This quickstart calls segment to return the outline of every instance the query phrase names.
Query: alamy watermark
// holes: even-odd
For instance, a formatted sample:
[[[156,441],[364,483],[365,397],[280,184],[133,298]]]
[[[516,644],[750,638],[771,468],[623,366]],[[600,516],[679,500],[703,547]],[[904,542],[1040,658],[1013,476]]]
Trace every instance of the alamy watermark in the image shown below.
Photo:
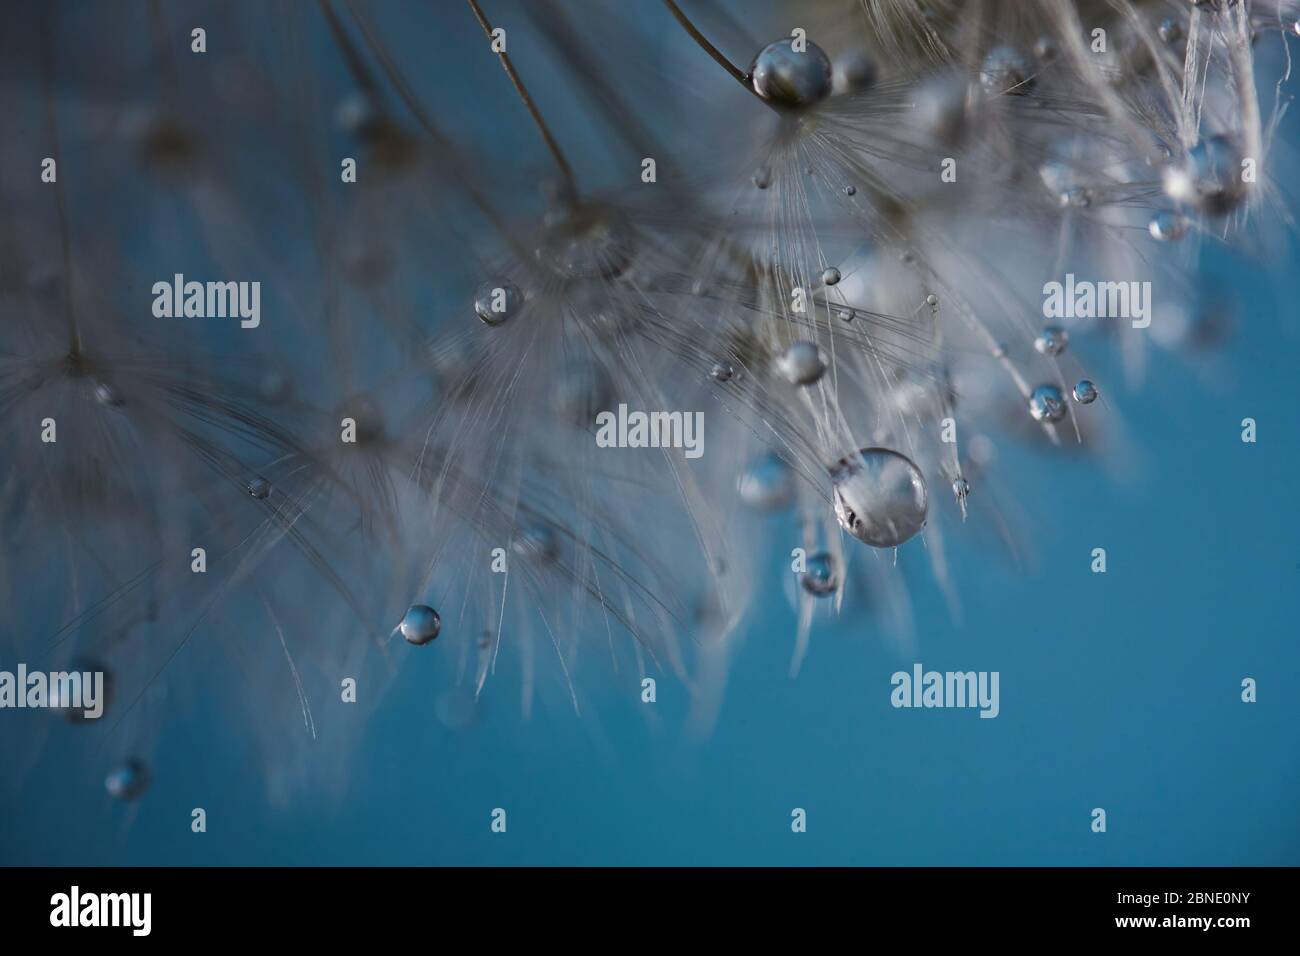
[[[151,931],[151,893],[82,893],[77,885],[72,885],[69,893],[56,893],[51,898],[50,924],[54,927],[130,927],[134,936],[149,936]]]
[[[46,708],[74,711],[81,710],[85,719],[97,719],[103,714],[104,700],[104,673],[100,671],[45,672],[28,670],[25,664],[19,663],[16,672],[0,671],[0,708]]]
[[[260,323],[260,281],[212,281],[206,282],[186,281],[180,273],[174,275],[172,282],[160,281],[153,284],[152,291],[154,296],[153,315],[160,318],[182,317],[211,318],[239,317],[241,328],[256,328]]]
[[[1108,318],[1131,319],[1133,328],[1146,328],[1151,324],[1152,298],[1150,281],[1095,282],[1076,279],[1073,273],[1068,273],[1064,283],[1052,281],[1043,286],[1043,316],[1050,319],[1083,318]]]
[[[1000,672],[952,672],[924,671],[921,663],[915,663],[911,673],[899,671],[892,675],[891,705],[896,708],[980,708],[979,718],[996,718],[1000,712],[999,692]]]
[[[687,459],[697,459],[703,455],[704,412],[629,411],[627,404],[619,404],[617,412],[601,411],[596,416],[596,445],[602,448],[682,448]]]

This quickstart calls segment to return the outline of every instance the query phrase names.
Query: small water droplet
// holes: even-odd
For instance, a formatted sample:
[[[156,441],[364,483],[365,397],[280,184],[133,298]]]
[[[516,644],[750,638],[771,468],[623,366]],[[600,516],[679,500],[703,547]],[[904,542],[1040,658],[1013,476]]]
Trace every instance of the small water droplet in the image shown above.
[[[771,185],[771,171],[766,166],[756,171],[752,177],[752,181],[755,187],[761,190],[766,190]]]
[[[838,576],[835,572],[833,560],[827,552],[817,552],[806,559],[805,571],[801,574],[800,579],[803,589],[808,593],[820,598],[834,593],[838,585]]]
[[[503,280],[487,280],[479,286],[474,299],[474,309],[479,318],[485,323],[492,326],[500,325],[519,313],[524,303],[524,295],[511,281]]]
[[[1098,398],[1099,393],[1094,383],[1089,380],[1084,379],[1079,381],[1073,388],[1073,394],[1076,401],[1081,404],[1091,404]]]
[[[839,283],[841,279],[841,271],[837,268],[832,266],[827,268],[823,271],[822,278],[823,284],[827,286],[833,286]]]
[[[845,187],[844,191],[846,195],[851,197],[856,195],[857,191],[857,187],[851,184]]]
[[[247,483],[246,489],[249,495],[255,499],[260,500],[266,499],[269,495],[272,489],[271,482],[260,476],[256,476]]]
[[[439,614],[432,608],[425,605],[413,605],[407,611],[397,629],[408,643],[418,646],[424,645],[435,639],[440,631],[441,623]]]
[[[121,801],[131,801],[140,797],[149,785],[150,777],[148,770],[144,763],[134,758],[128,758],[112,770],[105,778],[105,787],[110,796]]]
[[[956,499],[960,502],[963,502],[969,497],[970,487],[968,480],[963,477],[957,477],[952,483],[952,490]]]
[[[735,368],[729,363],[720,360],[714,362],[710,371],[710,375],[715,381],[722,382],[728,382],[735,376]]]
[[[925,298],[926,305],[933,309],[939,307],[939,299],[937,295],[932,293]]]
[[[985,92],[995,95],[1002,94],[1025,95],[1032,89],[1034,82],[1032,65],[1020,51],[1012,47],[1003,45],[995,47],[987,53],[980,69],[980,82]]]
[[[1064,352],[1068,344],[1068,334],[1064,329],[1057,326],[1046,326],[1034,340],[1034,349],[1041,354],[1049,356],[1057,356]]]
[[[1061,420],[1066,414],[1066,405],[1060,389],[1056,385],[1046,384],[1039,386],[1032,391],[1028,404],[1031,415],[1036,421],[1053,423]]]

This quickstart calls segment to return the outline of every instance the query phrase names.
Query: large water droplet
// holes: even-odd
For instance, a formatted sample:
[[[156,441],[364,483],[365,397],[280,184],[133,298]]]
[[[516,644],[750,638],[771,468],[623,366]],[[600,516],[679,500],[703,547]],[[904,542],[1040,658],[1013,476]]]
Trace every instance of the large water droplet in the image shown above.
[[[867,448],[836,463],[830,470],[834,488],[834,505],[837,518],[842,527],[860,541],[877,548],[896,547],[909,539],[924,527],[928,508],[928,495],[925,481],[918,468],[906,457],[892,450],[881,448]]]
[[[838,577],[836,573],[833,560],[827,552],[817,552],[806,559],[806,570],[802,573],[800,578],[803,589],[808,593],[819,597],[831,594],[835,591],[838,585]]]
[[[738,481],[738,490],[743,501],[748,505],[762,511],[774,511],[788,506],[795,496],[795,476],[793,470],[784,460],[772,453],[765,453],[750,463]]]
[[[833,86],[831,63],[824,51],[814,43],[806,41],[804,52],[794,51],[792,38],[783,38],[764,47],[755,58],[749,70],[753,89],[762,99],[783,107],[804,107],[820,101],[831,93]]]
[[[803,386],[814,384],[821,378],[826,369],[826,363],[819,348],[815,343],[807,341],[796,341],[779,356],[776,363],[778,371],[792,384]]]
[[[475,312],[484,323],[494,326],[502,324],[519,313],[524,303],[524,296],[517,286],[507,280],[487,280],[480,285],[475,295],[474,306]]]
[[[1066,411],[1066,403],[1060,390],[1056,385],[1046,384],[1039,386],[1032,391],[1028,404],[1031,415],[1036,421],[1054,423],[1065,417]]]
[[[137,799],[147,789],[150,779],[147,767],[140,760],[128,758],[112,770],[105,779],[105,787],[110,796],[118,800],[129,801]]]
[[[426,645],[439,635],[441,623],[439,614],[432,608],[425,605],[413,605],[407,611],[397,629],[406,641],[417,646]]]

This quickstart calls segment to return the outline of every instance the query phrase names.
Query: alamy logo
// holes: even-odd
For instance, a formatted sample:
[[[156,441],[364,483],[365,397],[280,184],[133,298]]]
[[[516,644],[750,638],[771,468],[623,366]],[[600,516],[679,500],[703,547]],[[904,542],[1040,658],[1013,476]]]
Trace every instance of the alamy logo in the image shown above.
[[[617,412],[601,411],[596,416],[596,445],[602,448],[682,448],[687,459],[696,459],[703,455],[703,412],[660,412],[628,411],[627,405],[619,404]]]
[[[1104,282],[1076,281],[1074,274],[1070,272],[1063,283],[1054,281],[1046,283],[1043,287],[1044,302],[1043,316],[1050,319],[1081,318],[1108,318],[1131,319],[1133,328],[1147,328],[1151,322],[1152,295],[1150,281]]]
[[[894,688],[891,694],[891,705],[896,708],[924,707],[932,708],[979,707],[981,718],[996,718],[1000,712],[999,693],[999,672],[950,672],[924,671],[921,663],[915,663],[911,673],[900,671],[893,674],[890,681]]]
[[[131,927],[134,936],[148,936],[151,931],[151,893],[93,893],[81,894],[78,886],[73,885],[69,893],[58,893],[51,897],[50,925],[56,927]]]
[[[104,675],[102,671],[88,672],[29,672],[25,664],[19,663],[16,674],[8,671],[0,671],[0,708],[53,708],[67,710],[81,710],[86,719],[97,719],[102,715],[104,702],[103,689]]]
[[[153,315],[160,318],[182,317],[209,318],[239,317],[241,328],[256,328],[260,323],[260,281],[197,282],[184,280],[183,274],[175,274],[172,282],[160,281],[153,284],[152,291],[154,296]]]

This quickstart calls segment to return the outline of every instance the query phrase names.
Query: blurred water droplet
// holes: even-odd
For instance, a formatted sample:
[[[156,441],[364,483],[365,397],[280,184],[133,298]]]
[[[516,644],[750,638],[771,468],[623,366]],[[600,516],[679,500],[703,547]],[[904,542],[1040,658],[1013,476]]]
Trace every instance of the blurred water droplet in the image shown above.
[[[758,456],[743,472],[738,482],[738,490],[743,501],[748,505],[761,511],[772,511],[782,509],[791,503],[795,494],[795,474],[787,463],[775,454],[769,452]]]
[[[795,341],[777,359],[777,369],[792,385],[805,386],[816,383],[826,371],[826,363],[816,343],[805,341]]]
[[[725,382],[729,381],[735,376],[735,368],[729,363],[720,360],[713,363],[710,374],[713,379],[719,382]]]
[[[512,549],[516,555],[532,560],[545,562],[555,559],[559,553],[559,542],[555,531],[549,526],[542,524],[528,524],[518,529],[512,543]]]
[[[817,552],[806,559],[806,570],[801,574],[800,578],[803,589],[808,593],[819,597],[831,594],[835,591],[838,585],[838,577],[835,571],[833,560],[827,552]]]
[[[1188,222],[1186,218],[1174,212],[1165,211],[1159,213],[1152,218],[1148,226],[1149,234],[1158,241],[1169,242],[1178,240],[1187,232]]]
[[[1236,208],[1246,195],[1246,185],[1243,179],[1243,157],[1234,140],[1227,136],[1220,135],[1207,138],[1192,148],[1182,160],[1166,167],[1163,176],[1164,191],[1171,199],[1212,216],[1224,215]]]
[[[986,55],[980,69],[980,83],[986,93],[999,94],[1025,95],[1033,88],[1032,67],[1027,58],[1017,49],[1006,45],[994,47]]]
[[[105,779],[105,787],[110,796],[118,800],[129,801],[137,799],[148,787],[150,780],[148,769],[140,760],[128,758],[110,772]]]

